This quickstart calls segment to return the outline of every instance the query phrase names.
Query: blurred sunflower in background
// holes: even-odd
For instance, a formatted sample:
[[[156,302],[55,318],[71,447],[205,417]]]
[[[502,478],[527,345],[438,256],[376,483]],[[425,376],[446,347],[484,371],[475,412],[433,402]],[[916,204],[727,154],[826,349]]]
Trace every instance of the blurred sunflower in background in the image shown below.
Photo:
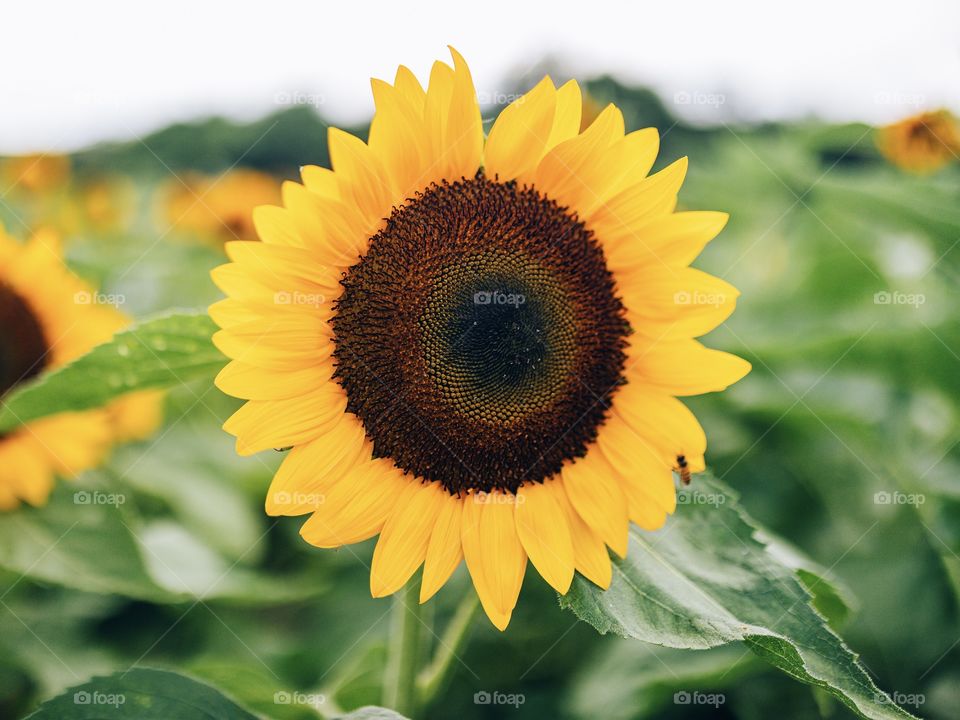
[[[69,156],[54,154],[32,154],[6,158],[0,165],[0,183],[6,193],[10,191],[37,194],[50,192],[66,185],[70,179],[71,163]]]
[[[51,231],[39,231],[24,245],[12,239],[0,228],[0,333],[6,340],[0,347],[0,400],[18,386],[70,361],[103,342],[128,323],[126,317],[62,264],[57,236]],[[56,475],[73,476],[98,464],[114,442],[141,438],[151,433],[161,421],[162,394],[152,391],[125,395],[101,409],[63,413],[30,421],[10,431],[0,433],[0,509],[8,510],[23,501],[35,505],[43,504],[50,492]]]
[[[946,109],[918,114],[879,129],[876,139],[878,148],[888,161],[904,170],[922,174],[931,173],[957,159],[960,154],[960,125],[955,117]]]
[[[283,184],[283,207],[260,207],[252,216],[262,242],[228,242],[229,263],[212,272],[227,297],[209,309],[220,328],[214,342],[232,360],[216,378],[220,389],[248,402],[225,423],[241,454],[292,446],[269,490],[265,508],[270,515],[310,515],[300,534],[317,547],[337,547],[379,535],[371,570],[371,593],[380,597],[399,590],[422,564],[421,603],[431,598],[464,558],[483,607],[496,628],[505,629],[515,606],[528,559],[555,590],[566,594],[576,570],[603,588],[612,580],[608,547],[621,557],[627,553],[629,521],[649,530],[659,528],[676,507],[674,468],[703,471],[706,439],[697,420],[677,397],[721,390],[750,371],[744,359],[706,348],[695,339],[721,324],[735,308],[737,289],[688,265],[727,222],[719,212],[674,212],[688,163],[683,159],[650,176],[660,146],[656,129],[625,133],[623,114],[609,104],[581,132],[582,94],[576,81],[556,88],[549,77],[502,111],[485,139],[470,70],[454,50],[452,66],[436,62],[426,91],[408,69],[400,66],[394,82],[372,81],[376,108],[367,143],[335,128],[328,133],[332,169],[305,167],[302,184]]]
[[[163,214],[169,224],[181,231],[218,242],[233,240],[257,240],[256,232],[251,219],[253,209],[260,205],[280,203],[280,186],[278,181],[270,175],[256,170],[241,168],[231,170],[219,176],[192,174],[169,180],[160,190],[160,201]]]

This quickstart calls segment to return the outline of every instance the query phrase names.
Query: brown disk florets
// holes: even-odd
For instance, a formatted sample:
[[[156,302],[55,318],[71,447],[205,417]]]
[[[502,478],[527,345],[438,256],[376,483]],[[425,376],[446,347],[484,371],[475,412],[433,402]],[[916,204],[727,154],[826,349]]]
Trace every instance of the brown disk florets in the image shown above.
[[[560,470],[563,461],[582,456],[604,420],[610,397],[622,381],[624,340],[629,330],[600,246],[581,221],[534,190],[478,177],[433,187],[393,211],[383,230],[371,239],[367,254],[346,272],[334,319],[336,376],[348,396],[348,411],[358,415],[374,445],[374,456],[391,458],[397,466],[424,479],[439,481],[451,494],[470,489],[515,491],[524,482],[541,481]]]

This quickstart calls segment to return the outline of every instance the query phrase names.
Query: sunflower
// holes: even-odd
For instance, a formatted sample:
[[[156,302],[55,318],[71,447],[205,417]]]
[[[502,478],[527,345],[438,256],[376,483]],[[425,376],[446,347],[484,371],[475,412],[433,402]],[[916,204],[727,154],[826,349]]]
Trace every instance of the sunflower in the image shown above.
[[[726,223],[726,214],[674,211],[687,159],[649,175],[659,148],[656,129],[625,133],[622,113],[611,104],[581,133],[582,90],[572,81],[557,89],[548,77],[502,111],[485,139],[470,70],[454,50],[453,66],[436,62],[426,91],[404,66],[391,84],[373,80],[376,109],[366,143],[335,128],[328,133],[332,168],[304,167],[303,182],[283,185],[283,207],[258,207],[253,217],[262,242],[233,242],[225,247],[232,262],[213,270],[214,281],[229,296],[210,308],[221,329],[214,341],[231,360],[216,378],[222,391],[249,401],[224,424],[242,454],[292,446],[270,486],[265,509],[271,515],[310,515],[300,533],[310,544],[328,549],[378,536],[370,574],[373,596],[393,594],[422,566],[420,602],[432,597],[464,559],[483,607],[496,628],[507,627],[529,560],[551,586],[565,594],[576,571],[603,588],[611,582],[610,550],[622,557],[627,551],[629,521],[649,530],[659,528],[676,506],[674,471],[680,455],[694,472],[704,469],[705,434],[678,397],[723,389],[749,372],[749,363],[695,341],[730,315],[738,293],[730,284],[687,266]]]
[[[879,129],[876,139],[878,148],[886,159],[895,165],[907,171],[923,174],[934,172],[958,157],[960,150],[960,125],[952,114],[944,109],[918,114]]]
[[[0,166],[0,182],[4,195],[13,190],[35,194],[53,191],[63,186],[69,181],[71,162],[68,156],[53,154],[33,154],[7,158]]]
[[[0,230],[0,334],[5,340],[0,346],[0,399],[21,384],[73,359],[109,338],[129,320],[116,309],[99,301],[104,298],[66,269],[59,256],[57,236],[48,231],[38,232],[23,246]],[[99,409],[58,414],[30,421],[10,431],[0,433],[0,510],[15,508],[22,500],[34,505],[43,504],[52,489],[55,475],[71,476],[97,465],[114,442],[139,438],[150,434],[160,421],[161,394],[152,391],[128,394]]]
[[[179,229],[221,242],[229,240],[256,240],[256,232],[251,220],[251,214],[254,208],[261,205],[275,204],[280,201],[280,187],[278,181],[268,174],[249,169],[234,169],[216,177],[193,174],[170,181],[161,191],[161,199],[168,222]]]

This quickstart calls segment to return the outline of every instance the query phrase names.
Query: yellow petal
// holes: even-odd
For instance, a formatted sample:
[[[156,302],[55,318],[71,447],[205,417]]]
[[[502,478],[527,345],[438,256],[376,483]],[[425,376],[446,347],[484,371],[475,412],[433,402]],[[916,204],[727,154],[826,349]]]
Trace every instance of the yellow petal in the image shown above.
[[[424,117],[426,130],[431,143],[431,155],[428,170],[431,180],[445,179],[454,181],[464,177],[471,178],[480,166],[482,159],[483,134],[480,114],[472,79],[468,68],[460,55],[451,48],[455,69],[441,62],[434,63],[424,105]]]
[[[329,267],[321,263],[305,249],[294,247],[266,244],[262,242],[234,241],[223,245],[229,258],[242,266],[248,275],[272,287],[316,293],[321,292],[326,293],[331,301],[337,297],[341,289],[339,285],[340,273],[339,269]]]
[[[230,358],[252,365],[280,371],[295,370],[315,365],[323,361],[331,355],[334,346],[330,338],[331,331],[321,318],[302,313],[277,313],[272,316],[265,314],[260,319],[246,323],[231,325],[225,330],[218,331],[212,338],[214,345]]]
[[[454,63],[454,80],[448,118],[445,127],[445,140],[453,174],[451,179],[457,179],[461,177],[472,178],[482,163],[483,136],[482,121],[475,88],[470,71],[464,59],[454,48],[449,47]]]
[[[283,371],[276,371],[237,361],[230,362],[220,371],[215,380],[215,385],[223,392],[234,397],[249,400],[275,400],[289,398],[310,393],[320,388],[331,379],[334,369],[333,361],[329,358],[309,366],[298,369]]]
[[[527,557],[517,534],[514,512],[514,497],[498,490],[485,494],[472,494],[464,500],[461,536],[466,563],[484,609],[493,624],[502,631],[506,628],[517,600],[526,565]]]
[[[405,476],[389,461],[381,459],[362,460],[328,490],[324,503],[317,508],[303,526],[300,533],[306,541],[318,547],[331,548],[366,540],[381,531],[398,497],[413,480]]]
[[[592,582],[605,590],[610,584],[612,576],[612,567],[607,548],[601,537],[586,524],[570,503],[565,492],[557,492],[555,498],[565,511],[568,520],[574,556],[575,569]]]
[[[375,222],[352,202],[334,200],[312,192],[297,183],[286,182],[281,186],[283,202],[289,213],[304,246],[314,254],[318,262],[335,267],[347,267],[353,265],[366,250],[367,242],[375,227]]]
[[[103,458],[110,444],[112,435],[108,413],[100,409],[91,411],[62,413],[30,422],[28,431],[41,447],[41,452],[47,454],[55,469],[59,474],[72,477],[97,465]]]
[[[725,281],[693,268],[661,268],[636,273],[627,278],[617,278],[628,319],[633,330],[657,341],[701,336],[723,323],[734,311],[739,291]]]
[[[432,597],[446,582],[459,564],[463,556],[461,536],[461,524],[463,499],[446,494],[434,525],[426,552],[420,594],[420,602],[424,603]]]
[[[371,150],[380,160],[398,190],[398,194],[394,199],[395,204],[401,202],[426,186],[429,180],[425,174],[428,155],[427,139],[422,116],[422,105],[418,108],[398,89],[378,80],[372,80],[372,86],[376,109],[369,131],[369,143]]]
[[[309,165],[301,168],[301,176],[304,186],[310,191],[327,198],[338,200],[342,200],[342,196],[340,186],[340,181],[335,173],[332,169],[318,166]]]
[[[373,555],[370,578],[372,597],[384,597],[397,591],[405,584],[424,560],[431,535],[446,495],[439,483],[410,481],[406,491],[395,500],[395,505],[382,530]]]
[[[484,151],[485,174],[489,177],[496,177],[503,183],[533,170],[546,152],[554,125],[557,102],[557,93],[550,78],[545,76],[534,88],[508,105],[499,115],[490,131]]]
[[[559,483],[549,480],[543,483],[529,483],[518,489],[515,515],[518,535],[530,560],[541,575],[558,593],[565,594],[568,590],[574,574],[574,558],[568,520],[562,506],[554,499],[557,492],[564,492]]]
[[[704,211],[694,211],[668,214],[639,224],[629,229],[629,234],[607,232],[604,236],[604,252],[610,269],[618,276],[624,276],[650,265],[657,266],[667,265],[682,266],[689,265],[700,253],[706,244],[722,230],[728,219],[727,213]]]
[[[702,428],[690,410],[679,399],[634,382],[629,382],[619,388],[613,399],[612,413],[624,420],[638,437],[643,438],[658,450],[662,459],[673,467],[679,454],[685,455],[693,472],[703,470],[703,458],[706,448],[706,438]]]
[[[0,441],[0,509],[10,509],[17,506],[21,500],[35,506],[44,505],[54,485],[54,475],[52,466],[47,457],[47,451],[32,429],[28,427],[7,435]]]
[[[301,237],[293,216],[286,208],[274,206],[259,206],[253,210],[252,215],[254,226],[262,242],[269,244],[283,246],[303,248],[307,245]]]
[[[544,154],[551,150],[559,144],[577,136],[580,129],[583,104],[581,90],[575,80],[570,80],[558,89],[556,95],[556,108],[553,125],[550,136],[544,149]]]
[[[332,426],[346,408],[346,395],[339,386],[330,384],[322,389],[300,397],[279,400],[249,401],[224,423],[224,430],[237,437],[237,452],[241,455],[248,455],[267,449],[294,446],[315,439]]]
[[[664,340],[657,342],[644,342],[641,336],[636,347],[631,343],[628,364],[630,378],[676,396],[695,395],[722,390],[744,377],[751,369],[750,363],[732,354],[707,348],[694,339]]]
[[[416,77],[407,67],[401,65],[398,68],[395,78],[394,85],[398,91],[403,95],[406,100],[413,104],[416,109],[422,113],[424,104],[426,99],[426,94]]]
[[[687,157],[676,161],[659,172],[621,191],[598,206],[589,216],[589,224],[604,246],[621,242],[634,236],[636,227],[671,212],[675,205],[677,195],[686,175],[688,164]]]
[[[267,494],[265,506],[267,515],[301,515],[312,511],[326,502],[327,496],[336,484],[356,471],[356,467],[366,465],[373,447],[365,442],[365,435],[362,423],[354,416],[344,413],[329,430],[310,442],[297,446],[290,450],[274,477]]]
[[[597,440],[597,446],[620,479],[631,509],[631,520],[635,521],[630,503],[633,490],[641,491],[663,513],[672,513],[676,506],[676,493],[672,470],[675,458],[666,458],[655,444],[640,436],[619,416],[613,414],[604,421]]]
[[[577,195],[582,189],[582,183],[578,177],[579,172],[595,158],[597,153],[623,137],[624,126],[622,114],[614,105],[608,105],[585,131],[577,136],[559,144],[547,153],[534,171],[523,175],[519,178],[523,183],[532,184],[539,190],[562,205],[570,205],[570,198],[576,199]]]
[[[582,218],[589,220],[595,209],[625,189],[636,185],[644,179],[655,161],[659,146],[659,138],[655,127],[633,132],[598,151],[595,156],[584,162],[565,190],[562,203],[573,207]]]
[[[330,128],[328,132],[328,141],[330,158],[346,202],[355,204],[365,218],[368,228],[376,225],[378,221],[388,216],[399,194],[399,188],[393,186],[391,182],[392,178],[384,169],[376,156],[366,144],[358,138],[336,128]]]
[[[563,486],[572,505],[576,511],[591,528],[595,530],[609,547],[622,557],[626,554],[628,542],[628,512],[625,498],[612,469],[595,447],[591,447],[586,456],[564,466],[561,474]]]

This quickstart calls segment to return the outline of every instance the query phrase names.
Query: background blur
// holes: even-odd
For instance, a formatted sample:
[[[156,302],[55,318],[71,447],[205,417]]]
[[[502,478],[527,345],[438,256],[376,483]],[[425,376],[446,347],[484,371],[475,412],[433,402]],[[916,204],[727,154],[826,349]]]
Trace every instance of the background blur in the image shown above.
[[[171,2],[153,9],[101,2],[50,8],[41,3],[5,8],[0,89],[0,220],[15,238],[47,226],[62,234],[70,265],[137,317],[173,307],[202,308],[219,297],[209,278],[227,239],[253,239],[250,208],[278,201],[280,180],[296,178],[300,164],[327,164],[326,126],[333,122],[363,136],[371,109],[368,77],[390,78],[400,62],[424,78],[449,41],[466,55],[488,118],[544,74],[587,81],[587,115],[614,101],[623,109],[629,130],[654,125],[664,137],[658,168],[686,154],[692,163],[680,200],[682,208],[726,210],[732,221],[696,264],[742,290],[738,312],[706,342],[745,356],[755,365],[750,376],[722,396],[691,400],[710,437],[708,463],[739,493],[750,515],[815,558],[846,589],[845,610],[831,618],[882,688],[916,702],[907,709],[927,718],[956,718],[960,700],[960,436],[960,161],[947,141],[940,166],[918,175],[878,152],[876,127],[941,106],[960,112],[960,4],[916,1],[906,7],[812,2],[789,11],[765,4],[733,3],[645,7],[630,3],[487,3],[470,10],[455,4],[418,3],[416,10],[279,3],[257,7]],[[204,381],[169,392],[166,426],[153,439],[115,451],[107,467],[80,477],[80,487],[123,493],[121,507],[75,505],[76,485],[60,484],[48,507],[0,517],[0,717],[19,717],[41,700],[92,675],[137,665],[173,667],[208,678],[269,718],[316,718],[310,707],[274,703],[275,692],[324,693],[345,708],[378,701],[389,601],[366,596],[370,544],[343,553],[315,550],[298,539],[299,521],[266,518],[261,503],[279,455],[239,459],[219,425],[238,405]],[[688,653],[603,637],[559,608],[552,592],[530,572],[514,620],[505,635],[480,621],[455,680],[431,717],[698,718],[849,718],[839,703],[767,667],[737,646]],[[524,694],[520,709],[476,705],[473,694],[481,690]],[[451,610],[467,582],[463,567],[433,605],[439,618]],[[675,691],[724,692],[721,708],[676,704]],[[51,551],[33,564],[23,561],[38,543]]]

